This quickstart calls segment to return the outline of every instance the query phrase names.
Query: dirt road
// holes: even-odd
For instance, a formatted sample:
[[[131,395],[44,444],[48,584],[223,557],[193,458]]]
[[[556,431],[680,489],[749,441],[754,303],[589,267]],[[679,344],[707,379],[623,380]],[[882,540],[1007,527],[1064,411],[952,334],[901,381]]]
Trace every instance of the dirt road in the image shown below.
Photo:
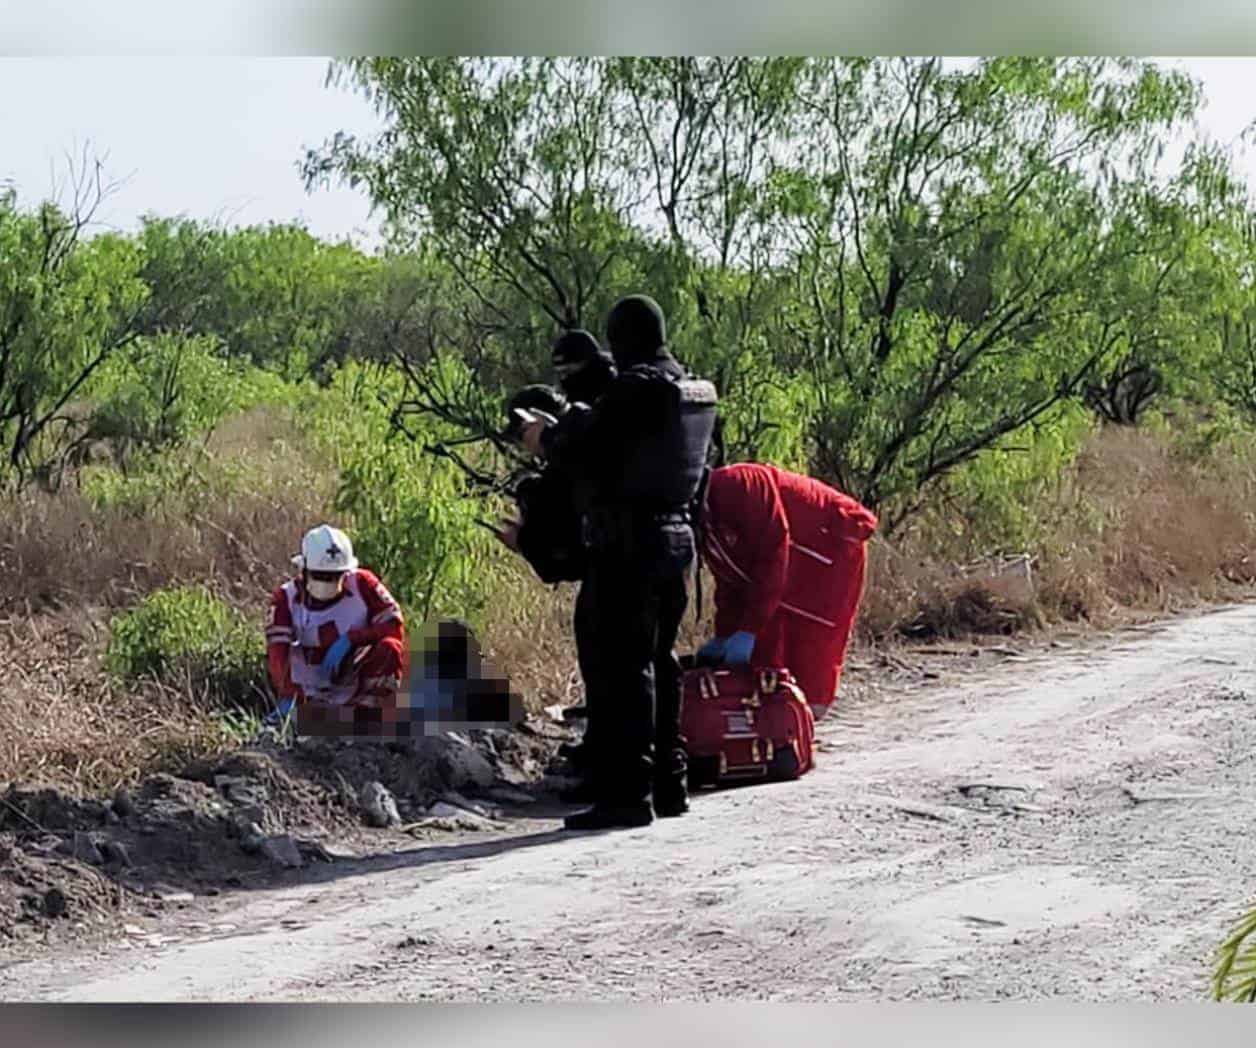
[[[803,782],[703,795],[690,816],[636,831],[574,837],[557,832],[554,820],[522,821],[503,839],[474,838],[333,869],[316,883],[225,899],[203,927],[171,922],[171,941],[16,965],[0,978],[4,998],[83,1000],[272,1000],[809,999],[1190,999],[1204,996],[1211,951],[1256,887],[1256,849],[1249,834],[1256,797],[1256,608],[1244,607],[1126,634],[1108,647],[1011,663],[977,681],[851,703],[822,728],[821,767]]]

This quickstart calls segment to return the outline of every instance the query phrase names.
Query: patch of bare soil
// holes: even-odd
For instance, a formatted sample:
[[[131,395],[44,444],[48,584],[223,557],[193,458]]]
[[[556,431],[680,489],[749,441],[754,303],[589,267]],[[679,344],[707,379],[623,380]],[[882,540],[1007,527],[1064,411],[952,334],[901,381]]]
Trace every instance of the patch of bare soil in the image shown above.
[[[334,740],[300,740],[290,748],[267,742],[212,760],[196,761],[176,775],[158,774],[107,799],[79,797],[40,784],[12,783],[0,795],[0,950],[105,940],[117,934],[129,919],[161,913],[225,891],[263,887],[297,877],[310,865],[352,861],[361,855],[395,850],[431,835],[494,829],[504,813],[532,804],[547,794],[546,774],[562,769],[556,750],[572,731],[551,722],[529,721],[514,731],[479,732],[388,743]]]

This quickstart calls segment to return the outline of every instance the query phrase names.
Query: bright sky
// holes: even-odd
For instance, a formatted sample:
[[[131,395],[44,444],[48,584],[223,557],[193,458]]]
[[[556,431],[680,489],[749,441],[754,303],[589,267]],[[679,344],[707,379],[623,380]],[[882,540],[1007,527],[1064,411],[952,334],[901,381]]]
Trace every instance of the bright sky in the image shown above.
[[[0,96],[6,142],[0,154],[0,181],[10,180],[27,204],[51,195],[55,174],[65,176],[67,152],[80,153],[85,143],[104,156],[109,175],[127,181],[97,217],[112,225],[129,229],[144,212],[221,220],[241,224],[303,220],[317,236],[362,239],[375,227],[365,195],[342,188],[306,194],[297,166],[306,146],[316,146],[339,130],[359,133],[375,131],[379,123],[363,98],[344,88],[324,86],[327,58],[150,58],[0,58]]]
[[[302,221],[317,235],[334,240],[348,236],[365,245],[377,240],[365,196],[342,188],[306,193],[296,166],[307,146],[317,145],[338,130],[367,134],[379,126],[365,100],[347,89],[323,86],[328,60],[321,58],[0,58],[0,93],[6,146],[0,157],[0,182],[11,182],[27,204],[51,195],[56,175],[64,176],[66,155],[88,145],[105,157],[108,174],[127,181],[98,217],[114,227],[131,228],[144,212],[228,221],[233,224]],[[1205,133],[1229,143],[1256,117],[1256,57],[1171,59],[1202,80],[1208,101],[1201,120]],[[1256,154],[1246,152],[1240,165],[1256,190]]]

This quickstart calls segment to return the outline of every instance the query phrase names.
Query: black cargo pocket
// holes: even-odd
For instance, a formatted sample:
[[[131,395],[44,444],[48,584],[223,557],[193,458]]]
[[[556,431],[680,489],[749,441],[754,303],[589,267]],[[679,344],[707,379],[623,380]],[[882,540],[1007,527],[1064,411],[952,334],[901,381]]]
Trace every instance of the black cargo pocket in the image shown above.
[[[671,576],[685,571],[693,561],[695,556],[695,542],[691,527],[686,524],[668,524],[660,527],[656,534],[656,553],[653,559],[660,576]]]

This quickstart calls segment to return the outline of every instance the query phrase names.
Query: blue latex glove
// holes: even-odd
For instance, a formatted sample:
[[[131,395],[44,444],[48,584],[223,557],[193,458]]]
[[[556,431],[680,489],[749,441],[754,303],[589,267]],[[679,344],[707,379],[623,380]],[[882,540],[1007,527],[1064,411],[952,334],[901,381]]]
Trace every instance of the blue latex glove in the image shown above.
[[[349,653],[353,646],[347,634],[339,637],[328,650],[319,666],[320,676],[325,683],[329,683]]]
[[[746,631],[739,631],[731,636],[726,643],[723,654],[724,660],[728,665],[747,665],[754,650],[755,640],[754,634]]]
[[[277,708],[267,715],[263,722],[267,726],[277,726],[282,723],[291,715],[295,707],[295,698],[286,698],[280,700],[277,704]]]
[[[700,660],[718,662],[723,660],[728,642],[726,638],[717,637],[708,641],[698,650],[697,655]]]

